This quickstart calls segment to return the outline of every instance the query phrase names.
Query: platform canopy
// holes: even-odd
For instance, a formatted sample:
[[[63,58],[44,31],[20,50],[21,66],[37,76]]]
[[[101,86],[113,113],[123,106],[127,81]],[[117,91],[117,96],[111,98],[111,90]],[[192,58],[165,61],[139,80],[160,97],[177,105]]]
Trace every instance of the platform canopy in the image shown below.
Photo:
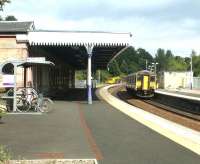
[[[117,33],[107,32],[73,31],[49,31],[38,30],[36,31],[31,31],[26,35],[17,35],[17,42],[21,42],[25,41],[29,43],[30,47],[38,47],[43,48],[48,51],[54,52],[54,53],[58,52],[67,60],[78,69],[84,68],[86,59],[87,61],[87,53],[88,55],[87,48],[88,46],[92,47],[92,65],[97,69],[105,69],[109,61],[114,57],[131,45],[131,33]]]

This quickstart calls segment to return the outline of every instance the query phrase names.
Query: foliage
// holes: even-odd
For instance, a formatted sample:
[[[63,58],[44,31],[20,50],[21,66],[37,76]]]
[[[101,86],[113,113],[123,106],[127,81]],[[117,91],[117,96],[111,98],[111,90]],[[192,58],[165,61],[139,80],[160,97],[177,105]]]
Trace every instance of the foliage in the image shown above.
[[[7,15],[9,16],[6,16],[5,21],[17,21],[17,17],[16,19],[15,16],[11,15]]]
[[[100,73],[101,77],[101,82],[105,82],[109,77],[113,77],[112,76],[107,70],[101,70],[101,75]],[[98,78],[97,77],[97,79],[98,79]]]
[[[168,50],[167,49],[166,54],[164,49],[158,49],[157,53],[155,57],[155,61],[160,64],[158,64],[158,69],[156,70],[161,71],[187,71],[188,69],[188,65],[189,63],[188,58],[184,58],[179,56],[174,56],[170,50]]]
[[[17,18],[15,16],[11,15],[8,16],[7,15],[5,19],[3,19],[0,15],[0,21],[17,21]]]
[[[75,78],[75,79],[80,80],[86,80],[87,76],[87,75],[85,70],[79,70],[81,71],[76,71]]]
[[[0,147],[0,163],[4,163],[10,159],[11,157],[9,152],[5,147],[1,146]]]
[[[146,60],[150,66],[152,62],[157,62],[158,64],[156,67],[157,72],[164,71],[190,71],[190,67],[191,59],[190,57],[186,57],[176,56],[170,51],[172,50],[165,50],[160,48],[158,49],[154,59],[150,53],[149,53],[144,49],[140,48],[136,50],[132,47],[130,48],[129,48],[123,53],[119,56],[113,60],[113,62],[109,64],[109,73],[113,76],[121,76],[125,75],[142,70],[146,68]],[[192,58],[192,64],[193,68],[194,76],[200,76],[200,55],[197,55],[193,50],[191,54]]]
[[[0,10],[3,10],[3,6],[7,3],[10,3],[12,1],[8,0],[0,0]]]
[[[158,64],[158,69],[156,70],[163,71],[167,70],[168,62],[168,61],[171,59],[167,57],[165,53],[164,49],[159,48],[157,51],[156,55],[155,56],[155,61],[160,64]]]
[[[7,18],[3,19],[0,15],[0,21],[17,21],[17,17],[16,19],[15,16],[11,15],[9,15],[5,17]],[[10,3],[12,1],[10,0],[0,0],[0,11],[3,11],[3,8],[6,3]]]
[[[101,82],[102,82],[106,80],[110,77],[118,76],[123,77],[131,73],[146,69],[146,62],[148,62],[148,65],[152,65],[152,62],[156,62],[158,63],[157,68],[157,72],[164,71],[190,71],[191,67],[191,59],[190,57],[186,57],[176,56],[170,51],[172,50],[166,50],[159,48],[156,53],[154,59],[151,54],[144,49],[140,48],[136,50],[132,47],[130,47],[124,52],[120,55],[115,58],[108,66],[108,70],[101,70],[100,76]],[[200,55],[197,55],[193,50],[191,54],[192,58],[192,64],[193,68],[194,76],[200,76]],[[79,71],[76,75],[76,79],[83,80],[87,79],[87,72],[85,71]],[[95,79],[99,79],[99,75],[97,70],[95,75],[93,75]]]
[[[136,50],[132,47],[129,48],[114,60],[113,61],[113,62],[109,64],[109,73],[113,75],[114,76],[121,76],[125,75],[138,71],[142,69],[146,69],[146,62],[147,60],[149,64],[150,63],[153,61],[153,58],[150,53],[149,53],[145,50],[141,48],[140,48]]]
[[[192,54],[192,64],[194,75],[195,76],[199,76],[200,78],[200,55]]]

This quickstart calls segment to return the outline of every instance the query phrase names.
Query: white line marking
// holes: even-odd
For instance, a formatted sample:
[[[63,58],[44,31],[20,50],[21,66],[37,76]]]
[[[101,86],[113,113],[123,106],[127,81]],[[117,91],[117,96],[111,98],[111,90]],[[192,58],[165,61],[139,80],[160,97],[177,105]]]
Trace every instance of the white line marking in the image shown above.
[[[195,97],[184,95],[180,93],[178,94],[179,93],[175,94],[177,93],[172,93],[165,91],[167,92],[163,91],[157,90],[154,92],[161,94],[167,95],[175,97],[187,99],[192,100],[200,101],[200,98],[199,97]]]

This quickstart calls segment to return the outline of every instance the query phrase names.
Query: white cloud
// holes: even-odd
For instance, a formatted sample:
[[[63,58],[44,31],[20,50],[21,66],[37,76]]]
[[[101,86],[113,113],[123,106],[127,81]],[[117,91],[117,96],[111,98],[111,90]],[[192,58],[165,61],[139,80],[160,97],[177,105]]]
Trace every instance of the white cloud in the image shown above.
[[[137,47],[142,47],[154,54],[158,48],[172,49],[176,55],[185,55],[190,54],[191,49],[199,50],[198,44],[200,41],[199,33],[200,34],[199,26],[200,22],[198,19],[198,9],[200,5],[199,1],[195,0],[188,1],[186,0],[123,0],[100,0],[102,1],[94,0],[75,0],[71,1],[61,0],[60,1],[54,0],[40,0],[42,1],[28,0],[24,1],[20,0],[13,0],[11,4],[6,5],[3,15],[15,15],[20,20],[34,20],[37,29],[66,30],[95,30],[99,31],[130,32],[133,34],[133,45]]]

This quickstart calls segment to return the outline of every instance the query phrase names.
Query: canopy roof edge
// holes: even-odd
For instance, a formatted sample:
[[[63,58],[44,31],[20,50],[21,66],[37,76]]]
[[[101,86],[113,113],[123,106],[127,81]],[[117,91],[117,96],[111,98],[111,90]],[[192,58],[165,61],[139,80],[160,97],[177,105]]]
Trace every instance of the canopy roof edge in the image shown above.
[[[21,34],[17,35],[17,41],[20,42],[24,41],[29,43],[30,45],[35,46],[45,45],[46,46],[83,46],[87,45],[100,46],[128,46],[131,44],[131,40],[132,34],[130,33],[122,33],[102,32],[91,32],[85,31],[87,32],[75,31],[29,31],[27,35],[23,35]]]

